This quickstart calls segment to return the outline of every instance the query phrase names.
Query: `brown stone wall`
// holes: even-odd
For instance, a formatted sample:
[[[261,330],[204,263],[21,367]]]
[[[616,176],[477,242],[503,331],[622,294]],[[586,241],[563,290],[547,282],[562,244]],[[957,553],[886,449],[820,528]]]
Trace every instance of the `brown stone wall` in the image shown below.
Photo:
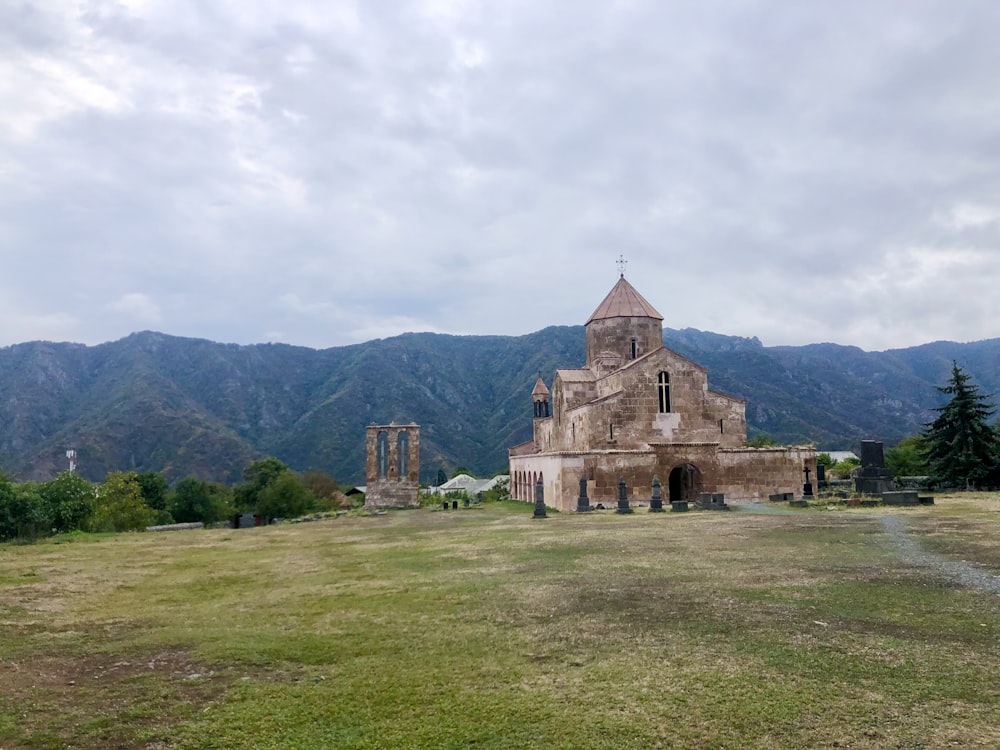
[[[636,338],[637,358],[649,353],[662,346],[662,322],[654,318],[635,318],[617,317],[591,321],[587,326],[586,333],[588,365],[592,364],[605,353],[615,353],[623,363],[634,359],[631,355],[631,339]]]
[[[811,478],[815,481],[815,451],[809,448],[722,449],[716,444],[691,444],[656,445],[654,449],[637,451],[609,450],[594,452],[538,454],[511,458],[510,465],[512,488],[521,480],[524,490],[519,498],[515,489],[513,497],[529,502],[533,501],[533,480],[542,475],[547,505],[571,512],[576,509],[580,476],[586,476],[590,504],[613,508],[617,505],[619,477],[624,477],[630,503],[648,505],[651,496],[653,476],[659,477],[665,503],[670,500],[670,473],[688,464],[695,467],[696,485],[693,489],[694,497],[700,492],[725,493],[727,502],[760,501],[777,492],[791,492],[800,498],[804,479],[803,467],[809,465]]]
[[[415,424],[405,425],[369,425],[366,431],[366,507],[382,508],[389,507],[414,507],[418,505],[419,473],[419,426]],[[379,476],[378,453],[378,435],[385,433],[387,445],[387,470],[385,477]],[[408,442],[404,476],[399,475],[400,456],[399,451],[400,434],[406,434]]]

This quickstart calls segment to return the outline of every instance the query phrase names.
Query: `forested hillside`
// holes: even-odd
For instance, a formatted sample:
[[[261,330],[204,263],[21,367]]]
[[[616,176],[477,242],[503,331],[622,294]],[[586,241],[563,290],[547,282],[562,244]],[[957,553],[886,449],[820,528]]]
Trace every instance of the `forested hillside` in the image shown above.
[[[80,474],[96,481],[112,470],[162,471],[172,480],[191,474],[206,479],[233,482],[254,457],[273,454],[300,471],[319,467],[345,482],[363,482],[364,433],[367,423],[412,422],[421,424],[422,476],[431,479],[460,465],[483,474],[504,469],[508,447],[531,438],[531,388],[539,372],[549,384],[555,368],[581,366],[585,355],[583,327],[553,327],[518,337],[411,334],[350,346],[319,350],[275,344],[239,346],[145,332],[94,347],[41,341],[0,348],[0,468],[19,478],[49,479],[66,466],[65,449],[77,449]],[[697,331],[666,330],[665,345],[709,368],[710,387],[745,398],[751,432],[767,432],[782,443],[815,442],[821,449],[849,448],[862,437],[878,437],[890,444],[919,430],[941,398],[934,387],[946,381],[952,360],[957,360],[986,393],[997,392],[1000,369],[1000,339],[966,344],[939,342],[909,349],[875,352],[828,344],[793,347],[763,347],[759,341]]]

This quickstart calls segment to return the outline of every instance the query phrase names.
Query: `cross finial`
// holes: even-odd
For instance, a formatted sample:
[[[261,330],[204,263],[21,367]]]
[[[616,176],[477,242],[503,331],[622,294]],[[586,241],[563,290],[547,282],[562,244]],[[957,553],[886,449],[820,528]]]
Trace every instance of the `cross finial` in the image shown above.
[[[622,278],[624,277],[625,269],[627,265],[627,260],[625,260],[623,255],[620,254],[619,258],[616,262],[619,271]]]

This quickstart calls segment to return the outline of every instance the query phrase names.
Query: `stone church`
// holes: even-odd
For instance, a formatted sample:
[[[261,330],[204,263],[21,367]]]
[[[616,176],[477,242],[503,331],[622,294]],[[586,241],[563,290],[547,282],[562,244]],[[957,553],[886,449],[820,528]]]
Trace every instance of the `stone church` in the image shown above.
[[[536,481],[542,480],[546,505],[566,511],[576,509],[581,479],[585,477],[590,504],[613,508],[617,502],[619,478],[624,477],[631,503],[649,503],[654,475],[661,480],[664,501],[697,499],[700,493],[724,493],[727,501],[756,501],[781,492],[801,496],[807,477],[815,477],[816,453],[812,447],[751,448],[746,443],[745,401],[709,389],[706,369],[663,346],[662,315],[622,276],[586,322],[586,363],[578,369],[557,369],[550,390],[540,376],[532,391],[534,440],[509,449],[511,497],[532,502]]]

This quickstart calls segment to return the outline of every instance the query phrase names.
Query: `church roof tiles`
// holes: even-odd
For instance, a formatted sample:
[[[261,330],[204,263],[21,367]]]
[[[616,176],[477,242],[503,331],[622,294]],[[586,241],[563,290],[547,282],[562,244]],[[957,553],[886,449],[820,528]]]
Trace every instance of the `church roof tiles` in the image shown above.
[[[649,302],[622,276],[616,284],[587,321],[587,325],[594,320],[620,317],[641,317],[654,318],[662,321],[664,319]]]

